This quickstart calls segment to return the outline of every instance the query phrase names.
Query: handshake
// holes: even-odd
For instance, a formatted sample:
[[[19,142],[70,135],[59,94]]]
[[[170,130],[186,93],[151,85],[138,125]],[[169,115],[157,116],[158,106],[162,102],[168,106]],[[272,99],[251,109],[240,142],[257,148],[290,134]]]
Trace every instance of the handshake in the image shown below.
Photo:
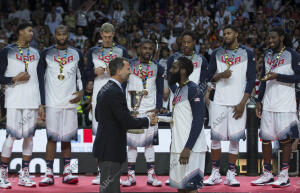
[[[157,124],[158,122],[158,117],[156,113],[152,113],[148,115],[148,117],[150,120],[150,126],[153,126]]]

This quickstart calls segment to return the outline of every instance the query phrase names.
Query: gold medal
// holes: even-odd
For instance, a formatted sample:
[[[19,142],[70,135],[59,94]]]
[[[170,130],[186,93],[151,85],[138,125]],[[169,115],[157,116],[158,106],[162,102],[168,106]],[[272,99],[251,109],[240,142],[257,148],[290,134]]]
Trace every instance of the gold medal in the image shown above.
[[[60,80],[63,80],[65,77],[63,73],[60,73],[58,76],[59,81]]]
[[[143,89],[143,95],[147,96],[148,94],[148,90],[147,89]]]
[[[57,55],[59,66],[60,74],[58,75],[58,79],[60,80],[64,80],[65,77],[63,73],[63,69],[65,64],[66,64],[66,60],[68,53],[68,49],[65,50],[65,53],[63,58],[60,57],[58,49],[57,50]]]
[[[276,67],[278,62],[281,57],[282,54],[285,49],[285,45],[280,51],[276,58],[275,63],[274,61],[274,65],[271,64],[271,68],[270,69],[261,80],[264,81],[265,81],[271,76],[270,72],[271,74],[272,70]]]
[[[271,76],[270,74],[271,70],[266,74],[265,75],[265,76],[260,80],[265,81]]]

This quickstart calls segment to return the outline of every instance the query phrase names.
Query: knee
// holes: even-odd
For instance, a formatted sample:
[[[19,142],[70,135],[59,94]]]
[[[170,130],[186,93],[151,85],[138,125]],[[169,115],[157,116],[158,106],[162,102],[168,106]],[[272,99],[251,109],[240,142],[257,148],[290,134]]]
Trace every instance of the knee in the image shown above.
[[[262,140],[262,145],[271,145],[271,141],[269,140]]]
[[[211,143],[211,149],[221,149],[221,142],[219,141],[212,140]]]
[[[23,145],[23,155],[31,156],[32,155],[33,143],[32,137],[28,137],[30,138],[24,138]]]
[[[155,156],[154,147],[152,146],[147,146],[149,147],[145,147],[145,154],[146,162],[154,162],[155,160]]]
[[[281,149],[287,146],[291,145],[291,138],[288,136],[286,139],[280,140],[279,141]]]
[[[230,141],[229,149],[229,153],[232,154],[238,154],[239,150],[239,142],[236,142]]]
[[[8,136],[5,141],[2,148],[2,152],[1,156],[4,157],[8,157],[8,159],[11,155],[12,150],[13,146],[13,145],[15,138],[14,138],[10,136]]]
[[[127,158],[128,156],[128,162],[131,163],[135,163],[136,162],[137,154],[137,148],[135,147],[128,147]]]

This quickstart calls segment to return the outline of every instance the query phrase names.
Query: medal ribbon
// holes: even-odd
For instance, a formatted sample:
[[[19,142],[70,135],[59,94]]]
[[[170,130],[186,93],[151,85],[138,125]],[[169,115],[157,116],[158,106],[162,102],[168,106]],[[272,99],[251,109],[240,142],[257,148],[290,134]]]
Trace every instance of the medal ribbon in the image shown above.
[[[29,63],[29,58],[30,54],[29,45],[27,48],[27,61],[23,56],[23,50],[22,49],[19,45],[19,43],[17,43],[17,46],[19,50],[19,52],[22,57],[22,61],[24,62],[25,68],[25,72],[27,72]]]
[[[228,68],[230,68],[232,65],[232,61],[229,61],[228,54],[225,48],[225,62]],[[234,50],[233,54],[232,55],[233,60],[234,59],[238,50],[239,46],[238,44],[237,46]]]
[[[144,89],[146,89],[147,84],[148,74],[151,63],[151,59],[150,59],[147,65],[146,73],[145,76],[143,75],[142,70],[142,66],[140,60],[138,60],[139,70],[139,75],[142,80],[143,88]]]
[[[113,42],[111,49],[110,47],[109,57],[110,55],[109,59],[109,63],[111,61],[113,52],[113,49],[115,45]],[[101,56],[104,62],[104,57],[103,59],[104,55],[104,48],[102,44],[100,51],[101,52]]]
[[[278,61],[279,63],[279,59],[280,59],[282,54],[285,49],[285,46],[283,46],[283,47],[280,51],[278,55],[277,54],[276,59],[273,65],[271,61],[271,70],[270,68],[269,72],[273,70],[277,65]]]
[[[66,63],[66,59],[68,54],[68,49],[65,49],[64,57],[62,59],[60,56],[58,48],[57,50],[57,56],[58,60],[57,58],[59,65],[60,73],[61,75],[63,71],[63,67]]]

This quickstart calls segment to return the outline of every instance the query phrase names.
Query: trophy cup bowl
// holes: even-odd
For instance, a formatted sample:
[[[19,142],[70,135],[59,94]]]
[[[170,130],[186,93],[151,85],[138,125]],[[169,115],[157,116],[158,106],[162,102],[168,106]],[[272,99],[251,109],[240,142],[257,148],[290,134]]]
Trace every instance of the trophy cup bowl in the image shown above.
[[[140,107],[141,103],[141,101],[143,97],[144,96],[143,91],[128,91],[131,97],[131,109],[132,107],[131,115],[135,117],[139,114],[138,109]],[[130,133],[135,134],[141,134],[145,132],[144,129],[130,129],[126,132]]]

